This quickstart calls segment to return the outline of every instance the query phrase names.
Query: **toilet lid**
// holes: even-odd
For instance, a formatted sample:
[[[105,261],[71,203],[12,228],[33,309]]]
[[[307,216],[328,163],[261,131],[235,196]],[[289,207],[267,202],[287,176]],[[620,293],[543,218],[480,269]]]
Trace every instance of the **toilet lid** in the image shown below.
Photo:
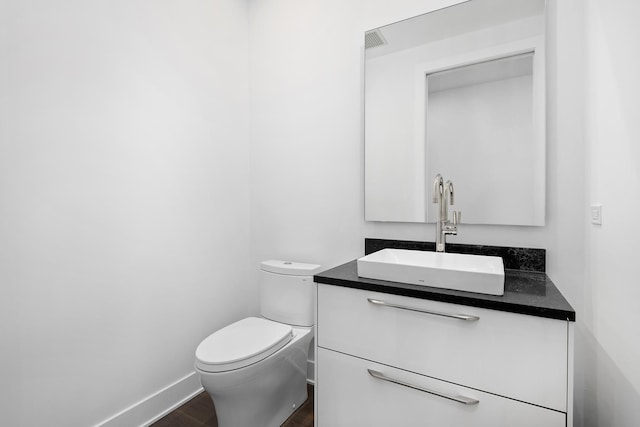
[[[293,337],[291,326],[262,318],[249,317],[227,326],[215,332],[202,341],[196,350],[196,367],[202,371],[211,372],[219,372],[242,368],[265,358],[274,353],[287,344]]]

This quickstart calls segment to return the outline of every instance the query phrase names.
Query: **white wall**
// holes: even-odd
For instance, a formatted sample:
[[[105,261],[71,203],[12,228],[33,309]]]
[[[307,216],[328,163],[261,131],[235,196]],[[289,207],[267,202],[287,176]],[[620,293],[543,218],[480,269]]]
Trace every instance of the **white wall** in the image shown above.
[[[250,26],[252,50],[251,61],[252,121],[252,245],[254,262],[269,254],[318,262],[328,267],[362,255],[364,236],[434,241],[434,225],[363,222],[363,169],[362,112],[363,34],[366,30],[456,2],[424,1],[371,2],[367,1],[313,1],[301,3],[291,0],[265,0],[252,4]],[[527,246],[547,248],[550,273],[556,275],[563,253],[558,252],[558,241],[572,240],[573,234],[562,231],[567,226],[572,230],[573,219],[565,213],[583,212],[584,191],[573,188],[574,180],[559,179],[565,166],[576,167],[575,176],[584,177],[584,157],[577,148],[582,141],[567,133],[573,123],[558,124],[558,119],[552,118],[552,127],[548,129],[547,198],[547,225],[543,227],[463,226],[452,242]],[[572,88],[574,76],[552,70],[552,88],[567,84]],[[578,89],[560,94],[561,100],[552,97],[554,102],[575,106],[572,100]],[[568,141],[558,142],[558,135],[561,131]],[[558,114],[557,105],[551,105],[552,114]]]
[[[96,424],[192,372],[194,349],[203,337],[232,320],[245,316],[255,305],[256,290],[249,280],[248,63],[247,3],[234,0],[196,1],[119,0],[106,2],[77,0],[19,1],[0,1],[0,205],[1,361],[0,410],[4,426],[86,426]]]
[[[587,224],[586,230],[589,246],[587,256],[588,278],[584,291],[585,352],[585,372],[586,380],[584,426],[637,426],[640,415],[640,342],[638,335],[640,289],[637,269],[638,259],[637,238],[640,234],[640,224],[636,215],[640,210],[640,108],[638,104],[640,61],[636,53],[640,50],[640,29],[636,20],[640,15],[640,4],[635,0],[587,1],[587,126],[589,182],[588,189],[588,202],[603,203],[603,222],[601,226]]]
[[[548,181],[547,193],[549,203],[556,207],[553,233],[549,237],[547,257],[547,272],[577,312],[575,345],[574,394],[574,426],[582,425],[583,400],[585,367],[584,358],[584,349],[587,344],[582,333],[584,326],[585,246],[584,224],[588,213],[585,195],[586,167],[584,134],[585,122],[584,96],[585,86],[585,43],[584,2],[580,0],[547,1],[547,73],[547,168],[553,179]]]
[[[317,262],[330,267],[363,254],[363,236],[434,241],[435,226],[422,224],[363,222],[363,168],[362,113],[363,31],[446,5],[445,1],[399,1],[395,2],[335,1],[298,2],[283,0],[264,0],[251,6],[252,164],[252,249],[255,262],[268,255]],[[450,242],[491,244],[547,248],[550,275],[560,277],[558,266],[564,256],[575,256],[568,248],[581,250],[580,239],[573,236],[575,219],[566,213],[583,212],[584,191],[576,191],[574,179],[583,177],[584,160],[577,148],[582,141],[571,135],[572,122],[548,128],[547,197],[547,225],[543,227],[464,226]],[[560,82],[551,82],[552,87],[573,87],[574,75],[560,73]],[[562,94],[560,102],[572,106],[576,91],[570,90]],[[567,179],[560,179],[566,166],[578,169]],[[558,132],[564,132],[565,141],[558,143]],[[563,242],[569,242],[568,247],[559,247]],[[579,231],[583,225],[576,223]]]

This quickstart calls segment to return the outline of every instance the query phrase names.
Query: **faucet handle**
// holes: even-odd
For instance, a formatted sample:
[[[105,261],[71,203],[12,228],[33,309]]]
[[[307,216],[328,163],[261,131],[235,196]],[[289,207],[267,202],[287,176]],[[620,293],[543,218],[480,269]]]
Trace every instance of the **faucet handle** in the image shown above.
[[[461,211],[453,211],[453,225],[457,226],[460,223],[461,219]]]

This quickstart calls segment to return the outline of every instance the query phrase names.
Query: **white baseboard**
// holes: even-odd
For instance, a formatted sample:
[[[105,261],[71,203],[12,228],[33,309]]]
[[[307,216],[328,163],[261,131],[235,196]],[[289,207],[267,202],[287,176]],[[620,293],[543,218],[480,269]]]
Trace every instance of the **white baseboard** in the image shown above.
[[[195,371],[127,408],[95,426],[96,427],[129,427],[136,426],[145,427],[156,421],[194,397],[203,390],[198,376]]]

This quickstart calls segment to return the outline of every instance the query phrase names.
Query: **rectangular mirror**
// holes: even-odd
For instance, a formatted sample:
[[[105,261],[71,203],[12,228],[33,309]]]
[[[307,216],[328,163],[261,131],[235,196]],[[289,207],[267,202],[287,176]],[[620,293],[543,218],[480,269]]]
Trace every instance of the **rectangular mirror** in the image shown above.
[[[463,224],[545,225],[545,107],[544,0],[471,0],[456,5],[368,31],[365,35],[365,221],[436,222],[436,205],[431,203],[432,180],[438,172],[454,183],[456,195],[455,209],[463,212]]]

